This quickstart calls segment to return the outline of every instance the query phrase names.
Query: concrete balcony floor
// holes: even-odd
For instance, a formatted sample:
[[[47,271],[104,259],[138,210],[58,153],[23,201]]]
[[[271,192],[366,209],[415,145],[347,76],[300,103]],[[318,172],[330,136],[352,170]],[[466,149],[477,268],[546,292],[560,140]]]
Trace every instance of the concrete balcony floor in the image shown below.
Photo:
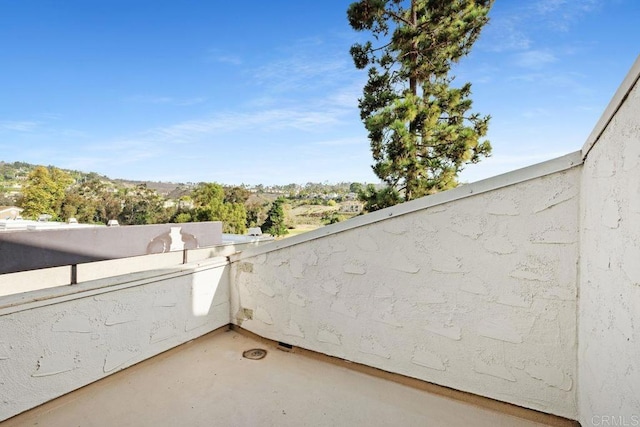
[[[68,427],[73,426],[358,426],[515,426],[576,425],[570,421],[394,375],[298,349],[288,352],[278,349],[277,344],[242,331],[232,331],[225,328],[178,347],[1,423],[1,427],[24,426]],[[260,360],[251,360],[243,357],[243,352],[255,348],[267,349],[267,356]]]

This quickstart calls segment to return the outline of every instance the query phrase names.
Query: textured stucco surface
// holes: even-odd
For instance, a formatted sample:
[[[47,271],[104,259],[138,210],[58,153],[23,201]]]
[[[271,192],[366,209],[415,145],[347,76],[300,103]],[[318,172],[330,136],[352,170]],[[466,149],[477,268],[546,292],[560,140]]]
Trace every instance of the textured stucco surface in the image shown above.
[[[104,377],[229,323],[229,265],[203,266],[172,276],[149,277],[133,287],[70,300],[7,314],[0,317],[0,421]]]
[[[45,426],[50,427],[294,427],[522,427],[575,427],[569,423],[521,410],[504,413],[504,406],[489,402],[468,402],[437,394],[437,389],[426,390],[354,369],[348,364],[335,364],[317,355],[298,351],[286,352],[278,350],[274,343],[230,331],[219,331],[205,336],[120,372],[103,381],[98,382],[1,423],[1,427]],[[243,351],[257,348],[265,349],[267,353],[262,360],[250,360],[243,357]]]
[[[619,425],[640,425],[640,119],[640,88],[637,83],[589,153],[584,165],[581,216],[581,258],[579,358],[580,372],[580,420],[583,426],[602,425],[602,420],[611,418]]]
[[[248,249],[232,265],[232,318],[244,328],[272,339],[469,392],[571,418],[576,418],[576,314],[578,233],[579,166],[566,171],[396,217],[288,247],[252,256]]]

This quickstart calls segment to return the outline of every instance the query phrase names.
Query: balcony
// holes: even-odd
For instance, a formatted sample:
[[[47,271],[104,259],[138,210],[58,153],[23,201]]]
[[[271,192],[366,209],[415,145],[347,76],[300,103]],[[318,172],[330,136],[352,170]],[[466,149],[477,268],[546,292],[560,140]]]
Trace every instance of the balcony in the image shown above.
[[[171,253],[77,265],[75,280],[52,284],[63,267],[0,277],[0,285],[20,283],[24,292],[0,297],[0,418],[6,425],[35,424],[127,425],[224,424],[390,425],[404,421],[407,425],[552,425],[640,425],[640,161],[640,62],[639,58],[581,150],[553,160],[282,240],[226,254],[200,248],[161,265],[146,257],[174,257]],[[252,348],[266,348],[266,358],[248,361],[241,353]]]

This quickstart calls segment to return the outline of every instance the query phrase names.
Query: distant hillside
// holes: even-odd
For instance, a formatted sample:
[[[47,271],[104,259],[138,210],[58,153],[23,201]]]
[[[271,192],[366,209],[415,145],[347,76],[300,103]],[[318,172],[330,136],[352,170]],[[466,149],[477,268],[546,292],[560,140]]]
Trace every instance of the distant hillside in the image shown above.
[[[163,197],[173,199],[189,193],[193,186],[180,183],[128,180],[111,178],[92,172],[88,172],[59,168],[68,173],[78,182],[100,179],[102,181],[107,182],[118,188],[134,187],[141,184],[145,184]],[[0,160],[0,193],[5,192],[9,189],[15,188],[19,188],[20,183],[25,180],[31,171],[40,165],[36,165],[23,162],[18,162],[8,163]]]
[[[27,177],[32,170],[41,165],[30,164],[25,162],[18,162],[8,163],[0,160],[0,183],[6,185],[9,183],[16,181],[22,181],[27,178]],[[57,168],[66,172],[78,181],[93,179],[98,178],[105,181],[114,182],[114,181],[107,177],[93,172],[85,172],[60,168]],[[45,165],[48,167],[57,167],[52,165]]]
[[[143,183],[148,187],[164,197],[174,199],[190,192],[196,184],[192,183],[180,183],[156,181],[141,181],[112,178],[93,172],[88,172],[59,168],[68,173],[78,182],[99,179],[116,187],[134,187]],[[261,184],[251,186],[241,185],[255,193],[265,194],[300,195],[345,194],[354,191],[353,185],[359,183],[343,182],[333,184],[328,182],[318,183],[309,182],[305,184],[272,185],[268,186]],[[11,163],[0,161],[0,192],[5,188],[11,187],[27,178],[28,174],[39,165],[30,164],[25,162],[15,162]],[[225,183],[218,183],[224,186],[231,186]],[[45,165],[55,167],[55,165]]]
[[[186,196],[191,196],[197,184],[115,179],[95,173],[58,168],[67,173],[75,180],[75,184],[66,189],[69,197],[58,215],[62,218],[73,217],[88,223],[101,222],[117,217],[121,224],[135,224],[173,221],[175,215],[191,215],[180,210],[184,206],[176,200],[190,200]],[[358,215],[362,210],[362,204],[357,201],[357,192],[365,184],[344,182],[335,184],[309,182],[305,184],[237,186],[243,190],[222,184],[225,189],[225,193],[244,201],[247,228],[263,224],[272,202],[278,198],[284,198],[285,224],[291,236]],[[38,165],[21,162],[7,163],[0,160],[0,206],[19,205],[25,182],[30,174]],[[150,191],[117,191],[124,189],[132,189],[144,184]],[[103,185],[84,185],[99,180]],[[86,191],[90,192],[88,198],[84,198]],[[158,201],[158,195],[165,200]],[[125,211],[125,204],[130,211]]]
[[[112,182],[118,186],[125,187],[134,187],[140,185],[145,185],[149,188],[155,191],[162,196],[169,199],[177,199],[190,193],[193,188],[192,184],[173,183],[169,182],[147,181],[141,181],[118,179],[112,180]]]
[[[272,185],[268,186],[261,184],[251,186],[240,185],[254,194],[248,202],[253,203],[269,203],[279,196],[300,200],[316,199],[317,201],[346,198],[351,201],[359,188],[367,183],[360,183],[342,182],[334,184],[326,182],[322,183],[309,182],[305,184]],[[115,188],[132,188],[142,184],[155,191],[165,199],[176,200],[189,194],[197,184],[154,181],[143,181],[112,178],[92,172],[88,172],[59,168],[72,176],[76,182],[80,183],[97,179]],[[15,162],[11,163],[0,161],[0,205],[11,205],[16,203],[21,191],[22,184],[32,170],[41,165],[36,165],[24,162]],[[233,187],[223,183],[218,183],[226,187]]]

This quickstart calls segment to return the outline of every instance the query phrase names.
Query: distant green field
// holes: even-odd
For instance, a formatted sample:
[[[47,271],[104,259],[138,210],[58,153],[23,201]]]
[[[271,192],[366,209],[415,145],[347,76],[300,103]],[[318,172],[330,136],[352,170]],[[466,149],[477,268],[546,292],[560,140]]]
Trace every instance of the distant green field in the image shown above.
[[[316,225],[305,224],[297,226],[296,227],[296,228],[288,230],[288,234],[286,234],[286,235],[282,237],[285,238],[295,236],[321,227],[321,225]]]

